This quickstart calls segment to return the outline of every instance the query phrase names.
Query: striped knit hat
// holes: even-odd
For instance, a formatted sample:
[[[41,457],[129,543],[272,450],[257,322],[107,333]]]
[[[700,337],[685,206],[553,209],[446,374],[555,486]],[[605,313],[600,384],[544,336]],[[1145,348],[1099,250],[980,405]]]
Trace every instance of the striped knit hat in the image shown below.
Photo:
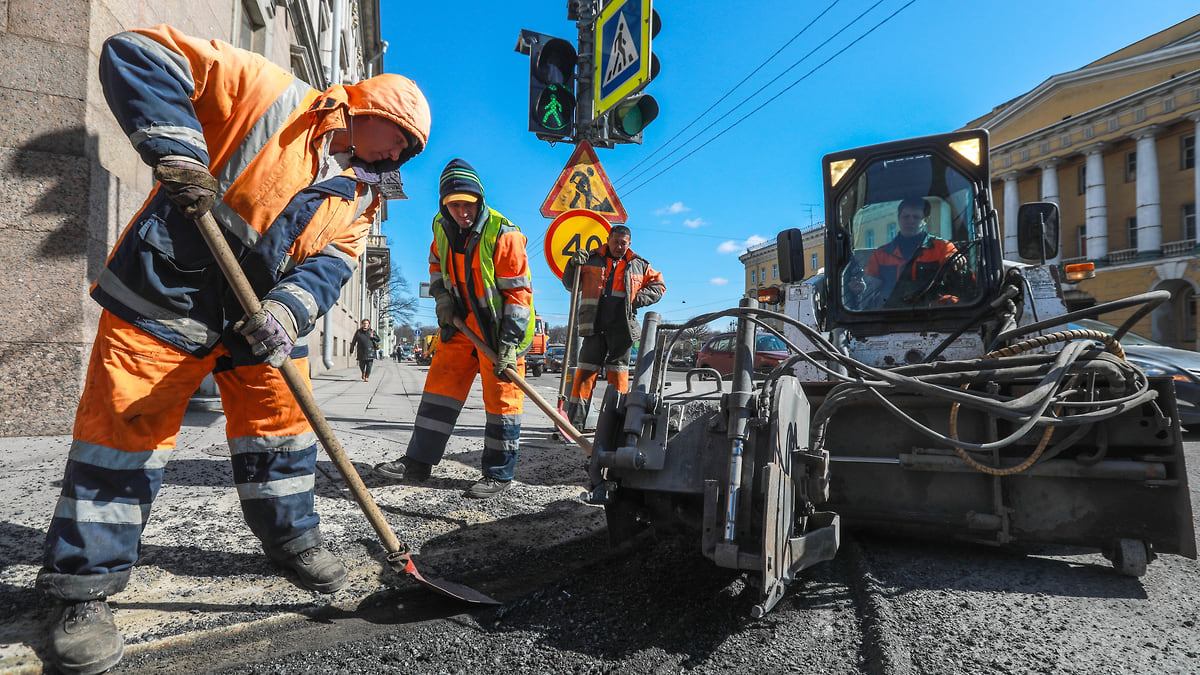
[[[456,194],[468,194],[476,196],[482,202],[484,195],[483,187],[477,173],[471,165],[464,160],[456,158],[450,161],[443,170],[439,183],[439,204],[444,204],[448,196]]]

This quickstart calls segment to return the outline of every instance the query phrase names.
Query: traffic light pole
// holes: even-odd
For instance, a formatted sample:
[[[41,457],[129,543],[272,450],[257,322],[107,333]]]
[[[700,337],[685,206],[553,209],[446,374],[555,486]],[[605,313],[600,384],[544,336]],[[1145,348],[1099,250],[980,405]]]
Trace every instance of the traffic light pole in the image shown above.
[[[576,126],[575,143],[586,141],[594,147],[610,149],[615,146],[607,139],[605,117],[595,118],[593,90],[595,48],[595,23],[599,15],[601,0],[584,0],[575,5],[578,14],[577,27],[578,31],[576,85]]]

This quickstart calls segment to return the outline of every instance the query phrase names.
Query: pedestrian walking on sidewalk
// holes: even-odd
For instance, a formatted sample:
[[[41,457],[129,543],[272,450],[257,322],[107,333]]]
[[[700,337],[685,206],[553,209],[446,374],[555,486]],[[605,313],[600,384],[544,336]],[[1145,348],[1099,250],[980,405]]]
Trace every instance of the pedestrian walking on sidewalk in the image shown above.
[[[363,380],[368,381],[371,375],[372,367],[380,342],[378,334],[372,329],[369,319],[363,319],[360,328],[353,335],[350,348],[350,354],[354,355],[357,351],[358,362]]]
[[[518,453],[524,395],[517,385],[503,373],[510,365],[524,376],[524,354],[529,350],[535,327],[530,273],[526,251],[526,237],[509,220],[485,204],[483,187],[475,170],[464,160],[454,159],[444,168],[439,184],[440,208],[434,219],[430,261],[430,291],[436,302],[436,312],[440,329],[440,344],[435,349],[405,457],[375,466],[376,473],[397,480],[422,481],[430,477],[432,466],[439,462],[477,373],[482,379],[482,391],[487,417],[482,458],[482,479],[466,490],[469,497],[488,498],[506,490],[514,476]],[[498,354],[496,363],[489,362],[454,325],[454,318],[460,318]]]
[[[571,289],[578,275],[579,300],[577,323],[582,342],[566,408],[568,420],[580,430],[584,427],[596,381],[600,370],[605,368],[607,384],[623,394],[628,391],[628,373],[634,339],[639,333],[636,313],[639,308],[658,302],[666,290],[661,273],[652,269],[648,261],[631,251],[631,231],[625,225],[616,225],[611,229],[606,242],[593,252],[580,248],[565,265],[562,280],[567,289]]]
[[[332,305],[365,248],[366,236],[392,186],[399,186],[398,167],[425,147],[431,125],[428,103],[413,81],[391,73],[320,92],[262,57],[219,41],[191,38],[168,26],[119,33],[105,41],[99,54],[100,83],[113,115],[143,161],[153,168],[156,185],[115,246],[90,294],[102,307],[59,498],[47,532],[37,586],[64,605],[51,630],[49,650],[61,671],[96,674],[120,662],[124,642],[106,600],[125,588],[190,397],[210,372],[220,389],[236,486],[244,519],[270,559],[293,574],[304,588],[330,594],[349,583],[346,567],[324,547],[314,503],[316,437],[278,369],[290,355],[307,383],[307,348],[300,339]],[[211,210],[263,303],[263,311],[246,318],[194,221]]]

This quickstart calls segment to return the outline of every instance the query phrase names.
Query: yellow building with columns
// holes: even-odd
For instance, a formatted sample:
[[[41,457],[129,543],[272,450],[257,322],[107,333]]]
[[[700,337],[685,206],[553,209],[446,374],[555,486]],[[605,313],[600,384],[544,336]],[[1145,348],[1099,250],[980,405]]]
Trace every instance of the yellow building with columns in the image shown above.
[[[1018,261],[1015,216],[1021,202],[1050,201],[1059,204],[1061,215],[1061,244],[1057,263],[1095,262],[1097,277],[1067,287],[1067,301],[1074,308],[1155,290],[1169,290],[1173,298],[1135,326],[1135,332],[1173,346],[1195,349],[1197,329],[1196,296],[1200,288],[1200,236],[1196,224],[1196,206],[1200,192],[1200,173],[1196,169],[1196,137],[1200,122],[1200,19],[1200,14],[1071,72],[1054,75],[1034,89],[993,109],[963,128],[986,128],[990,135],[993,193],[1004,234],[1005,258]],[[1106,317],[1116,324],[1133,310]]]

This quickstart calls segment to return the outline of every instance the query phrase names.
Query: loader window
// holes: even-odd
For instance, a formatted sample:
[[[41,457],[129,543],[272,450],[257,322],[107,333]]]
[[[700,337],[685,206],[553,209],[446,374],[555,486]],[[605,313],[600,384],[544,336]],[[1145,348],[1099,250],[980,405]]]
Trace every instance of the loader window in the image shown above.
[[[846,235],[848,246],[839,275],[841,301],[846,309],[856,312],[923,309],[977,303],[982,296],[980,286],[981,236],[975,188],[968,178],[936,155],[920,154],[878,161],[867,168],[837,202],[838,225]]]

